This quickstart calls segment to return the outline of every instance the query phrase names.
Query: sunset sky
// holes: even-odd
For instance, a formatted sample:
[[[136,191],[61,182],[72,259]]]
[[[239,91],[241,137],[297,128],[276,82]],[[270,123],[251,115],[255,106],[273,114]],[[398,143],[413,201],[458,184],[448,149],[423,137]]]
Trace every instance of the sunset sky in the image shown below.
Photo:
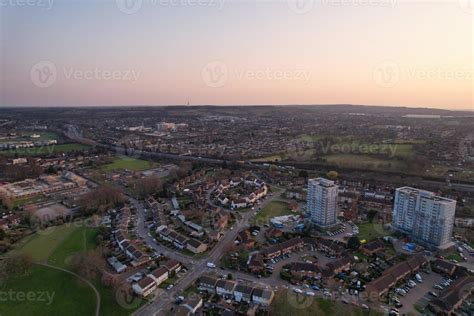
[[[213,104],[217,105],[290,104],[355,104],[427,107],[457,109],[473,109],[473,30],[474,8],[467,0],[432,1],[384,0],[169,0],[28,0],[30,5],[22,5],[27,0],[0,0],[0,106],[82,106],[105,105],[144,105]]]

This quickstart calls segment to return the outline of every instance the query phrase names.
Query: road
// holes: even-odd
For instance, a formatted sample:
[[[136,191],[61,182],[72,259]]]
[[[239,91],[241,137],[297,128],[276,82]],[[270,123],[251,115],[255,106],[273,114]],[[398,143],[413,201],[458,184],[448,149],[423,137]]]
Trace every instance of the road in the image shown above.
[[[181,261],[188,269],[187,274],[176,282],[174,287],[168,292],[164,299],[157,298],[153,303],[144,306],[140,309],[136,311],[134,315],[139,316],[158,315],[164,310],[169,310],[173,302],[168,299],[174,297],[182,291],[189,287],[196,279],[204,273],[210,271],[207,266],[207,262],[212,262],[218,264],[226,246],[230,243],[233,243],[236,238],[239,231],[248,226],[251,218],[256,214],[250,210],[244,213],[241,219],[237,220],[232,229],[228,231],[225,235],[214,247],[205,258],[196,259],[168,249],[155,243],[147,234],[148,232],[144,224],[144,209],[142,204],[134,199],[130,199],[137,209],[139,214],[138,219],[139,224],[137,232],[139,236],[144,238],[144,240],[149,246],[171,258]],[[264,280],[255,278],[251,275],[242,273],[237,273],[234,271],[227,271],[245,279],[253,279],[253,281],[259,283]],[[277,197],[276,195],[266,199],[261,205],[263,207]]]

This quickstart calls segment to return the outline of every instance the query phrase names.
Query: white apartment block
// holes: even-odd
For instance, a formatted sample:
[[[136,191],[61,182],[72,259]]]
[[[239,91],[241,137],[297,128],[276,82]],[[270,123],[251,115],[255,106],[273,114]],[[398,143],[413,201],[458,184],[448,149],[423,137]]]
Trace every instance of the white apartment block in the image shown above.
[[[337,208],[338,186],[333,181],[322,178],[317,178],[308,180],[308,188],[307,203],[308,211],[310,212],[312,221],[319,226],[330,226],[336,224],[337,214]]]
[[[409,187],[401,187],[396,190],[392,219],[392,224],[395,229],[402,231],[410,235],[414,239],[427,245],[433,246],[441,248],[450,242],[453,228],[455,215],[456,201],[454,200],[438,196],[432,192]]]

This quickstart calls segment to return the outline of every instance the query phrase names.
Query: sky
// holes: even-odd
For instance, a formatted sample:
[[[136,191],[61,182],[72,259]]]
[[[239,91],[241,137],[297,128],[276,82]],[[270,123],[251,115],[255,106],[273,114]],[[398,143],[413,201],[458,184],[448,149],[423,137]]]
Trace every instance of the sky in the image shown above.
[[[95,106],[118,105],[199,105],[345,104],[382,105],[474,110],[473,93],[473,31],[474,5],[468,0],[247,0],[0,0],[0,106]]]

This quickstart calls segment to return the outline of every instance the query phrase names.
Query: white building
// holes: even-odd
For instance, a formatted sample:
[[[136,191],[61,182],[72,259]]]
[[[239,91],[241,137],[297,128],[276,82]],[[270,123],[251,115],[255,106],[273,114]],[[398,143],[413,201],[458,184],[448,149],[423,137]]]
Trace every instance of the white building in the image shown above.
[[[427,245],[442,248],[450,244],[455,215],[456,201],[451,199],[438,196],[432,192],[409,187],[401,187],[396,190],[392,219],[392,224],[395,229],[402,231],[408,234],[415,240]]]
[[[308,180],[308,185],[307,208],[310,213],[312,221],[319,226],[325,227],[326,226],[330,226],[336,224],[337,212],[337,205],[338,187],[333,181],[322,178],[317,178]]]

